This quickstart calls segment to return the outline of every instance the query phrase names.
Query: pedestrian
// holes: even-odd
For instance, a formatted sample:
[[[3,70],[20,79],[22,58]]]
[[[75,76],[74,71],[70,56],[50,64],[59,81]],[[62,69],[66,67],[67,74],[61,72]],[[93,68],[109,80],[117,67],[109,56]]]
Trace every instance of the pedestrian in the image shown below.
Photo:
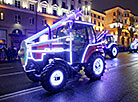
[[[3,48],[2,50],[1,57],[1,61],[4,61],[6,56],[6,54]]]

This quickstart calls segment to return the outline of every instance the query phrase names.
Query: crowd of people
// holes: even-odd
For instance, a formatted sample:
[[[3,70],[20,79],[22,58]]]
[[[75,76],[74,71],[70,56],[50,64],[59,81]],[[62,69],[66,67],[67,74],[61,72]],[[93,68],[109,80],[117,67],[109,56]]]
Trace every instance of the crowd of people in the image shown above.
[[[18,54],[18,52],[16,48],[15,47],[11,47],[7,48],[6,47],[2,47],[1,49],[0,47],[0,61],[6,61],[17,60]]]

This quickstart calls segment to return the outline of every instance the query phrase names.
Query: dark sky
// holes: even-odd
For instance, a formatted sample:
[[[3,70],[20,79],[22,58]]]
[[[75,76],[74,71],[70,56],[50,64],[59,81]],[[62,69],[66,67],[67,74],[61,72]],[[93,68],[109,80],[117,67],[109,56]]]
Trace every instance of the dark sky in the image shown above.
[[[138,0],[92,0],[92,8],[96,9],[94,10],[102,11],[106,9],[111,8],[114,6],[117,6],[118,5],[124,8],[130,9],[131,10],[133,14],[138,15]]]

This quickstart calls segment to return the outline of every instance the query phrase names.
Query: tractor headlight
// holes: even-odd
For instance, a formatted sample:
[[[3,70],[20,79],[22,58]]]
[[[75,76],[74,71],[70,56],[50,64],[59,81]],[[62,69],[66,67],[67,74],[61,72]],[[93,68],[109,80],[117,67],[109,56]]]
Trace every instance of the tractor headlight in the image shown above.
[[[18,52],[18,54],[20,57],[24,57],[24,49],[20,49]]]

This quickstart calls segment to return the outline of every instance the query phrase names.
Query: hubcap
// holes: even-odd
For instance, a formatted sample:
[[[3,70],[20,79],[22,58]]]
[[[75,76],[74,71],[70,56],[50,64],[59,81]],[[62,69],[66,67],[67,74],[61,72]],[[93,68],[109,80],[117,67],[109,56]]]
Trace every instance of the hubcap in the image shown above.
[[[51,75],[50,78],[50,82],[52,86],[56,86],[60,85],[63,81],[64,77],[63,79],[63,72],[59,70],[55,70]]]
[[[112,52],[113,56],[116,56],[117,55],[117,51],[116,47],[113,47]]]
[[[97,74],[98,75],[102,73],[104,66],[104,64],[102,63],[104,63],[101,58],[97,58],[94,62],[93,69],[96,75]]]

